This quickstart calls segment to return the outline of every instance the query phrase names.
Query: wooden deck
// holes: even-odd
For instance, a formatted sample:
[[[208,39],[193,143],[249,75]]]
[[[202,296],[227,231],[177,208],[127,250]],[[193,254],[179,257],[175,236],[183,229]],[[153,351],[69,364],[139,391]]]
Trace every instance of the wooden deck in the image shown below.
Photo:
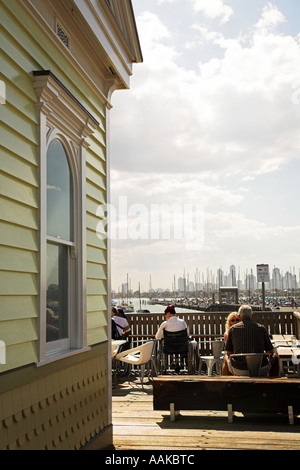
[[[124,382],[114,386],[112,392],[112,401],[114,444],[115,450],[126,451],[138,451],[143,450],[160,451],[167,450],[175,452],[187,451],[192,452],[203,450],[300,450],[300,416],[295,417],[295,425],[289,425],[287,415],[245,415],[236,412],[232,425],[227,422],[227,412],[213,411],[181,411],[179,420],[171,423],[167,412],[153,411],[152,385],[147,380],[143,390],[138,379],[133,382]]]

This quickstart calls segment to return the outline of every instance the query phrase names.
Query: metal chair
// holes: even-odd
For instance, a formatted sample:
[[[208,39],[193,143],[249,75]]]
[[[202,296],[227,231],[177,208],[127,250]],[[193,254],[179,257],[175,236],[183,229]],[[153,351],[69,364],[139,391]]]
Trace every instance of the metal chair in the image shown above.
[[[173,332],[164,330],[164,336],[160,343],[159,351],[158,355],[159,359],[159,373],[163,372],[166,373],[167,369],[167,361],[172,357],[175,363],[175,372],[180,370],[180,365],[183,359],[186,360],[188,372],[191,373],[191,363],[192,347],[187,333],[187,329]]]
[[[212,352],[212,356],[199,356],[198,375],[201,371],[204,362],[207,366],[207,374],[208,376],[212,376],[214,364],[215,366],[216,364],[217,372],[220,376],[222,372],[222,367],[224,359],[224,355],[222,353],[224,348],[225,342],[222,340],[214,340],[216,341],[211,341]]]
[[[272,355],[269,353],[242,353],[240,354],[232,354],[231,353],[230,358],[240,358],[244,357],[246,358],[246,362],[248,373],[250,377],[259,377],[262,363],[263,357],[267,357]]]
[[[152,360],[153,349],[154,347],[154,343],[155,342],[151,341],[134,348],[123,351],[119,353],[114,357],[118,360],[135,366],[140,366],[140,379],[143,387],[143,380],[145,371],[145,367],[148,362]],[[130,376],[130,370],[129,373]]]

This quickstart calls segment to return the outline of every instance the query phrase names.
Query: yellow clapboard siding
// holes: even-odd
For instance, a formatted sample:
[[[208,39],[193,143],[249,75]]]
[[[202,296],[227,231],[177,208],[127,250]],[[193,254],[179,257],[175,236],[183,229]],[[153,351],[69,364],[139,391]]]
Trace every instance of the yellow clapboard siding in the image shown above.
[[[36,123],[30,120],[23,114],[17,109],[12,107],[8,102],[4,107],[4,112],[2,112],[2,122],[12,129],[21,134],[28,140],[32,142],[37,145],[38,144],[37,139],[37,130]]]
[[[27,273],[20,273],[16,272],[2,271],[0,274],[0,295],[38,295],[37,280],[35,274]]]
[[[14,346],[7,347],[6,352],[6,365],[0,365],[0,372],[4,372],[4,371],[18,368],[28,364],[34,363],[38,361],[37,353],[37,349],[34,342],[30,341],[18,344],[12,345]]]
[[[99,232],[99,234],[96,232],[88,229],[86,233],[87,235],[87,245],[102,249],[106,249],[106,245],[105,238],[102,238],[101,232]]]
[[[101,210],[103,211],[103,208],[100,204],[97,209],[99,213],[98,215],[87,212],[86,217],[86,223],[87,229],[91,230],[92,231],[102,233],[103,231],[102,227],[103,225],[100,218]]]
[[[3,52],[0,58],[0,66],[1,74],[5,82],[11,82],[16,90],[16,87],[20,92],[28,98],[30,102],[35,103],[36,101],[36,94],[32,86],[32,77],[27,73],[12,60],[14,59],[10,57]]]
[[[95,138],[91,139],[90,137],[89,143],[90,147],[89,145],[88,152],[93,155],[94,155],[101,161],[105,162],[106,158],[106,151],[105,147],[101,146],[101,144]]]
[[[106,271],[104,266],[94,263],[88,262],[87,265],[87,278],[92,279],[99,279],[106,280]]]
[[[38,208],[38,202],[37,197],[38,197],[36,188],[26,184],[8,175],[2,174],[4,175],[0,175],[0,183],[2,195],[6,197],[20,202],[34,208]]]
[[[38,178],[37,171],[36,167],[25,161],[7,150],[0,149],[0,161],[1,169],[12,176],[21,180],[33,186],[38,187]]]
[[[22,135],[15,132],[14,130],[3,125],[1,131],[3,139],[5,143],[6,148],[12,153],[17,155],[26,160],[34,165],[38,166],[37,153],[37,148],[35,144],[25,139]]]
[[[29,228],[38,229],[37,215],[37,210],[30,208],[19,203],[15,201],[10,201],[12,200],[2,198],[0,205],[0,218],[8,222],[14,223],[17,225]]]
[[[16,321],[1,321],[1,337],[7,346],[23,343],[30,341],[34,341],[38,339],[38,337],[35,319],[19,319],[17,323],[19,328],[16,328]]]
[[[90,346],[94,344],[101,343],[107,341],[107,329],[105,328],[95,328],[97,329],[89,330],[88,329],[87,338],[87,344]]]
[[[95,279],[87,279],[87,295],[107,295],[106,286],[105,288],[105,283],[103,280]]]
[[[90,149],[89,149],[86,156],[86,161],[90,166],[94,168],[98,171],[103,175],[105,175],[106,174],[105,161],[104,161],[98,157],[100,156],[90,151]]]
[[[104,232],[103,231],[101,226],[99,225],[96,233],[97,241],[95,244],[95,238],[92,239],[92,243],[89,243],[88,241],[88,245],[104,250],[106,250],[107,246],[107,234]]]
[[[102,327],[106,327],[107,325],[107,323],[106,312],[101,311],[97,311],[95,312],[89,312],[87,319],[88,329],[92,329]]]
[[[106,180],[105,176],[99,175],[95,169],[91,167],[87,164],[86,167],[86,178],[92,182],[94,184],[100,188],[104,190],[106,189]]]
[[[74,68],[65,59],[60,49],[58,49],[55,43],[51,43],[46,35],[42,34],[38,26],[31,20],[30,16],[24,14],[23,9],[15,2],[4,0],[5,6],[3,13],[3,22],[5,22],[5,27],[14,31],[14,38],[8,35],[8,39],[12,44],[7,55],[11,55],[22,69],[30,73],[34,70],[38,70],[42,69],[46,70],[50,69],[64,84],[74,96],[76,96],[80,101],[101,122],[104,118],[105,113],[104,106],[99,105],[99,101],[91,91],[84,79],[78,74],[74,72]],[[30,65],[29,58],[34,57],[32,64]],[[19,22],[19,18],[22,18],[22,23]],[[7,44],[4,49],[7,53]]]
[[[106,130],[106,111],[105,106],[104,106],[99,103],[98,104],[95,108],[95,111],[98,117],[97,120],[99,124],[99,126],[92,135],[96,137],[97,138],[98,133],[105,134]],[[88,136],[87,140],[89,143],[92,136]]]
[[[37,116],[34,112],[34,105],[37,100],[32,84],[32,70],[50,70],[96,118],[101,126],[89,140],[90,147],[87,151],[87,195],[93,202],[87,209],[93,214],[96,202],[103,203],[106,198],[106,180],[105,175],[106,143],[106,111],[96,95],[89,87],[89,83],[67,61],[58,43],[52,43],[35,22],[23,9],[21,3],[3,0],[0,5],[0,12],[3,23],[4,33],[3,49],[4,67],[0,68],[2,75],[7,80],[8,106],[6,120],[3,127],[5,143],[8,150],[6,157],[5,175],[6,181],[5,196],[0,211],[6,221],[3,239],[6,247],[13,246],[11,253],[15,256],[18,252],[17,248],[23,248],[28,251],[23,253],[18,261],[14,259],[8,260],[9,247],[4,250],[7,262],[3,259],[6,269],[12,269],[1,274],[0,291],[4,296],[5,315],[12,319],[17,318],[17,312],[20,308],[20,318],[29,318],[31,310],[34,318],[39,314],[36,301],[38,292],[38,276],[29,272],[20,272],[13,269],[23,270],[26,264],[27,271],[31,270],[36,251],[39,245],[38,234],[38,195],[38,191],[34,192],[38,185],[39,156],[37,150]],[[95,233],[88,229],[90,245],[87,249],[87,253],[91,260],[88,270],[92,282],[88,282],[88,290],[98,295],[87,295],[88,307],[93,313],[88,323],[88,343],[93,344],[106,340],[106,329],[97,323],[97,316],[103,317],[106,313],[107,295],[99,293],[99,285],[103,291],[106,279],[106,243],[99,242]],[[36,360],[35,338],[25,343],[9,348],[10,364],[16,367]],[[23,193],[25,188],[30,188],[32,192],[21,198],[15,196],[15,191],[8,189],[8,181],[12,181],[14,188],[18,182]],[[90,219],[93,231],[96,229],[97,217]],[[20,299],[27,299],[23,313]],[[33,206],[28,205],[30,198],[35,202]],[[13,236],[9,243],[9,231]],[[17,353],[25,355],[17,358]],[[24,184],[17,180],[25,180]],[[8,163],[8,153],[11,159]],[[16,164],[22,160],[23,164]]]
[[[101,204],[104,204],[106,201],[106,196],[105,191],[92,183],[93,182],[87,181],[86,184],[86,193],[88,197],[92,198]]]
[[[98,295],[88,295],[87,298],[87,312],[91,312],[99,310],[104,311],[108,310],[107,309],[106,297]]]
[[[101,209],[102,204],[101,204],[93,199],[87,197],[86,202],[86,208],[87,212],[95,216],[97,216],[97,212]]]
[[[15,320],[21,318],[34,318],[38,317],[37,302],[36,296],[28,296],[24,295],[16,296],[8,296],[4,295],[0,297],[0,302],[1,320]]]
[[[90,261],[95,263],[104,264],[105,266],[106,262],[106,255],[104,251],[93,247],[87,246],[87,261]]]
[[[31,100],[11,82],[6,80],[6,105],[9,104],[12,109],[15,110],[17,109],[22,116],[30,122],[31,121],[35,126],[38,125],[38,119],[37,112],[35,108],[36,97],[34,101]]]
[[[89,137],[89,141],[90,147],[96,154],[103,155],[103,151],[106,147],[105,134],[106,133],[99,128],[98,129],[94,134],[93,134]]]
[[[38,251],[38,242],[37,235],[36,231],[13,225],[0,221],[0,244],[4,245],[21,248],[23,248],[27,250]]]
[[[14,58],[14,61],[20,68],[28,73],[39,68],[39,63],[30,56],[27,51],[23,49],[7,31],[3,30],[2,31],[1,46],[6,55]],[[6,22],[1,24],[6,26]],[[4,18],[2,16],[2,21],[4,22]],[[15,27],[13,31],[16,31]],[[0,14],[2,15],[2,10]]]
[[[0,246],[0,269],[8,271],[12,271],[32,273],[38,273],[38,266],[37,257],[36,253],[31,251],[13,248],[5,246]]]

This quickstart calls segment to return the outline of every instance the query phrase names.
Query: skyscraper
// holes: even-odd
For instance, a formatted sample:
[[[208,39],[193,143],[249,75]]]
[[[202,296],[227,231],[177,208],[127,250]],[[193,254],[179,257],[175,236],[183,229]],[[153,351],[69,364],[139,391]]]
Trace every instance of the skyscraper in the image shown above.
[[[237,286],[236,277],[236,269],[234,265],[231,265],[230,268],[230,276],[231,286]]]

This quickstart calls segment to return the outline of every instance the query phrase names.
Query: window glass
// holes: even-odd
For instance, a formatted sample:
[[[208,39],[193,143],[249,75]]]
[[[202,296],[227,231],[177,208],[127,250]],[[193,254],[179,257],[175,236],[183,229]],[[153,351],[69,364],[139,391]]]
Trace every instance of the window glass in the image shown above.
[[[73,241],[72,214],[72,194],[73,192],[71,175],[67,156],[63,146],[58,140],[52,140],[48,148],[47,155],[47,234],[54,237],[69,241]]]
[[[63,339],[68,337],[68,247],[63,245],[57,245],[49,243],[47,245],[47,314],[46,321],[47,325],[46,340],[48,342]]]

